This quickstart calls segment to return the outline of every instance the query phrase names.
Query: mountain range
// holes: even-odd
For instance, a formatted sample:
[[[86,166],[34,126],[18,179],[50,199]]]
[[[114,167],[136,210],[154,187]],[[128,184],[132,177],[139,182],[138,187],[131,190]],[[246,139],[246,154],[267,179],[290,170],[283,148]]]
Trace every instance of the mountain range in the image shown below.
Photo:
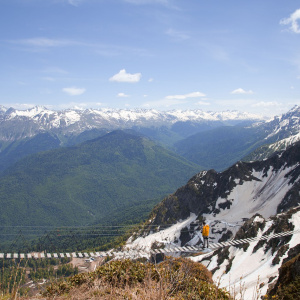
[[[214,113],[205,113],[201,111],[184,111],[161,112],[153,111],[69,110],[58,112],[39,107],[23,111],[0,107],[0,202],[1,206],[0,221],[3,226],[62,226],[133,223],[143,220],[152,211],[143,231],[137,233],[128,240],[126,247],[142,248],[197,245],[201,243],[200,225],[202,220],[207,220],[211,227],[210,242],[226,241],[235,238],[257,237],[275,232],[300,230],[299,211],[300,197],[299,179],[300,173],[300,107],[296,106],[287,113],[267,120],[251,115],[236,112]],[[224,287],[234,277],[234,284],[244,284],[240,278],[244,279],[248,287],[254,287],[254,276],[260,275],[259,292],[264,293],[273,285],[278,285],[279,271],[288,260],[294,259],[299,251],[299,233],[290,237],[236,247],[231,246],[213,253],[200,254],[192,259],[203,262],[214,274],[214,280],[222,279]],[[0,232],[5,235],[7,227]]]
[[[0,140],[14,140],[33,136],[38,133],[48,131],[67,134],[77,134],[93,128],[106,128],[110,130],[121,129],[126,129],[134,127],[158,127],[165,126],[169,127],[179,122],[191,122],[195,123],[214,122],[218,122],[221,124],[232,124],[247,120],[262,120],[262,116],[235,111],[217,112],[205,112],[201,110],[188,110],[184,111],[178,110],[164,112],[155,110],[114,110],[104,109],[100,110],[94,109],[81,110],[75,109],[71,109],[60,111],[55,111],[42,107],[37,106],[27,110],[18,110],[1,106],[0,109]]]
[[[252,242],[245,245],[225,247],[216,251],[193,256],[193,260],[204,263],[213,273],[214,280],[220,283],[221,287],[246,286],[247,294],[244,299],[250,299],[256,288],[262,296],[277,282],[281,265],[299,255],[300,233],[300,141],[283,151],[275,153],[263,161],[247,162],[238,162],[221,173],[214,170],[203,171],[195,175],[183,186],[167,197],[154,208],[148,221],[145,225],[145,229],[128,240],[126,247],[136,249],[149,250],[153,248],[202,245],[201,224],[204,219],[211,227],[210,242],[218,242],[255,237],[288,231],[296,231],[293,235],[283,238]]]
[[[162,112],[154,110],[96,110],[94,109],[82,110],[71,109],[62,111],[53,111],[43,107],[36,107],[26,110],[18,110],[11,108],[8,109],[2,106],[0,109],[0,171],[4,170],[21,158],[31,154],[66,146],[71,146],[95,138],[102,136],[114,130],[121,130],[131,129],[142,134],[163,146],[172,149],[174,143],[188,136],[201,131],[225,125],[230,125],[239,124],[242,122],[252,123],[258,120],[262,120],[260,116],[234,111],[218,112],[204,112],[200,110],[191,111],[170,111]]]
[[[182,185],[191,176],[199,171],[212,169],[221,170],[240,159],[260,145],[265,146],[256,152],[270,155],[277,150],[288,143],[283,141],[296,141],[299,134],[300,107],[296,106],[287,113],[267,121],[252,122],[257,121],[256,116],[236,112],[212,113],[205,113],[201,111],[186,111],[158,112],[153,110],[145,111],[103,111],[89,110],[83,111],[69,110],[61,112],[52,111],[39,107],[23,111],[1,107],[0,120],[0,138],[2,145],[0,156],[1,183],[0,184],[1,202],[5,204],[2,209],[2,224],[12,223],[10,217],[14,212],[14,206],[19,206],[21,212],[30,223],[31,215],[37,225],[44,222],[51,224],[90,224],[107,215],[104,210],[109,207],[120,211],[121,204],[146,205],[148,199],[157,200]],[[177,141],[172,147],[163,146],[156,134],[163,136],[181,136],[181,141]],[[69,206],[73,208],[76,219],[66,215],[65,208]],[[113,130],[114,126],[121,126],[123,131]],[[92,206],[104,213],[94,213]],[[217,171],[207,171],[212,177]],[[144,215],[152,209],[149,205]],[[29,205],[33,198],[35,204]],[[25,201],[29,201],[25,210]],[[39,213],[31,213],[32,209]],[[15,182],[13,189],[11,182]]]
[[[294,141],[299,140],[300,109],[297,105],[285,114],[266,120],[259,116],[235,111],[218,112],[205,112],[201,110],[173,111],[160,112],[155,110],[75,110],[53,111],[43,107],[36,107],[26,110],[7,109],[2,106],[0,110],[0,171],[4,170],[23,157],[31,154],[66,146],[72,146],[104,135],[114,130],[133,130],[144,135],[162,146],[199,165],[204,169],[214,169],[218,171],[224,170],[238,160],[244,160],[249,161],[263,159],[277,150],[283,149]]]
[[[269,120],[255,123],[246,126],[239,124],[235,126],[223,126],[200,132],[179,141],[175,143],[175,152],[189,160],[201,165],[205,169],[214,169],[218,171],[222,171],[239,160],[248,161],[261,160],[266,158],[276,151],[286,149],[286,147],[299,140],[300,124],[300,107],[296,106],[289,111],[281,116],[277,116]]]

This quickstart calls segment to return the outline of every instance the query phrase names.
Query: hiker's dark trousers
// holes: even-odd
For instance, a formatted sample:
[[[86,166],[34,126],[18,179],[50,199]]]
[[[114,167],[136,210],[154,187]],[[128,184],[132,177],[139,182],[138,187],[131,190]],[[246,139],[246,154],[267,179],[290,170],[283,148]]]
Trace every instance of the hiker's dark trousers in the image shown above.
[[[203,247],[209,247],[208,242],[208,236],[203,236]]]

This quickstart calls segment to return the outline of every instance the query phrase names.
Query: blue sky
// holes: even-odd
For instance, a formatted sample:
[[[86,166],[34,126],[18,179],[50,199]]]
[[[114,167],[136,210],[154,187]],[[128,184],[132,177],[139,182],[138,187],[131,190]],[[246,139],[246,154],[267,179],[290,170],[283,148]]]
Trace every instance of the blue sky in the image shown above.
[[[37,105],[42,105],[52,109],[64,109],[73,107],[88,108],[154,108],[160,110],[185,109],[201,109],[205,111],[237,110],[270,115],[283,113],[300,102],[300,4],[298,0],[283,1],[279,0],[215,0],[81,0],[0,0],[0,52],[0,104],[23,109]]]

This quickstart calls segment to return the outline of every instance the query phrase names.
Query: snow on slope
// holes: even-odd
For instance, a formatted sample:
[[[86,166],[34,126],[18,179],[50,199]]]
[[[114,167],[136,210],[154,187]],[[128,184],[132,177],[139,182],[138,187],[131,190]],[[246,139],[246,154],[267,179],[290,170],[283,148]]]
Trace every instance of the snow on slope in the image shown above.
[[[276,214],[276,209],[292,186],[289,182],[290,178],[286,175],[297,167],[297,164],[292,166],[279,169],[275,171],[271,167],[266,174],[263,170],[259,172],[252,169],[252,175],[254,179],[236,185],[228,195],[226,199],[221,197],[217,200],[214,208],[210,208],[211,212],[216,208],[220,213],[208,213],[203,215],[211,229],[210,242],[218,242],[225,232],[230,230],[234,235],[239,229],[246,219],[248,219],[259,212],[265,219]],[[127,246],[130,248],[147,249],[151,249],[151,243],[157,242],[167,246],[175,244],[182,246],[180,239],[180,231],[185,227],[187,227],[198,218],[194,213],[187,220],[180,221],[166,229],[160,231],[156,233],[152,233],[145,237],[140,237],[133,241],[128,242]],[[193,235],[187,245],[195,245],[202,241],[200,229],[194,231]],[[229,200],[231,204],[230,208],[220,209],[220,205]],[[201,172],[202,176],[205,176],[205,172]]]
[[[199,217],[205,217],[211,228],[210,242],[226,241],[236,235],[236,239],[243,239],[249,237],[255,237],[268,236],[275,233],[300,230],[300,207],[294,209],[290,212],[277,213],[279,207],[281,211],[288,198],[293,206],[286,206],[285,210],[300,204],[299,182],[300,178],[299,161],[299,143],[281,153],[274,155],[269,159],[263,162],[247,163],[238,163],[222,173],[204,171],[193,177],[185,187],[179,189],[173,196],[178,206],[183,208],[189,206],[190,202],[183,200],[189,197],[194,205],[204,204],[200,195],[213,197],[205,210],[200,207],[200,211],[206,211],[204,215],[199,215],[192,213],[184,220],[180,220],[166,229],[159,223],[152,223],[161,228],[158,232],[145,233],[136,239],[131,238],[127,244],[128,249],[147,250],[158,247],[171,248],[178,246],[201,245],[202,238],[199,223]],[[241,299],[258,299],[257,296],[266,294],[268,287],[278,279],[278,271],[282,264],[283,260],[290,256],[289,249],[293,248],[300,244],[300,231],[291,236],[267,240],[250,242],[248,246],[232,246],[191,258],[204,264],[214,273],[213,277],[215,282],[235,293],[237,300],[239,291]],[[164,205],[159,207],[163,211],[170,208],[172,212],[171,197]],[[218,191],[217,196],[213,201],[214,190]],[[157,218],[154,216],[150,224]],[[295,198],[292,201],[292,194]]]
[[[274,152],[280,150],[284,150],[289,146],[295,143],[300,140],[300,132],[298,132],[298,133],[287,138],[281,140],[277,142],[270,145],[269,148]]]
[[[126,246],[127,249],[133,249],[148,252],[150,251],[153,244],[163,245],[167,248],[175,245],[174,241],[178,240],[182,229],[190,225],[190,223],[194,221],[197,217],[195,214],[191,214],[189,218],[185,220],[177,222],[177,223],[165,229],[155,233],[152,233],[143,237],[139,237],[133,241],[133,236],[127,241]]]
[[[236,299],[241,299],[245,300],[250,299],[257,299],[256,296],[262,295],[266,294],[270,283],[276,281],[278,277],[278,271],[283,261],[288,255],[288,251],[281,257],[278,263],[274,263],[274,259],[278,254],[278,250],[272,253],[272,248],[267,248],[266,244],[260,247],[259,246],[259,242],[255,241],[250,243],[246,251],[244,249],[231,246],[228,250],[229,252],[228,258],[224,260],[221,265],[217,265],[217,255],[212,259],[206,254],[190,258],[195,261],[200,261],[210,270],[218,269],[213,273],[213,278],[215,282],[219,282],[221,287],[227,288],[232,294],[236,293]],[[285,244],[286,249],[292,249],[300,243],[300,231],[292,236],[288,243]],[[300,210],[292,215],[289,221],[294,227],[294,231],[300,230]],[[268,220],[263,230],[259,230],[257,236],[261,236],[266,233],[273,224],[274,227],[273,220]],[[230,270],[228,271],[228,266]]]
[[[266,218],[276,214],[276,209],[284,197],[291,187],[289,183],[289,177],[285,177],[289,172],[297,167],[296,165],[288,168],[282,168],[275,173],[272,168],[269,169],[266,177],[264,171],[258,172],[253,170],[252,175],[259,180],[246,181],[241,185],[237,185],[225,199],[219,198],[216,203],[216,208],[225,201],[230,200],[232,204],[229,209],[220,210],[220,213],[212,215],[213,214],[207,214],[203,215],[207,220],[210,225],[215,232],[214,237],[210,239],[217,242],[223,233],[218,234],[217,232],[223,231],[228,227],[230,227],[234,234],[243,222],[244,219],[249,218],[258,212],[264,217]]]
[[[273,129],[272,130],[265,138],[267,140],[281,132],[289,132],[289,136],[294,135],[294,134],[299,132],[300,130],[300,106],[295,105],[291,110],[284,114],[280,116],[276,116],[270,120],[269,120],[265,122],[265,126],[271,125],[269,126]]]

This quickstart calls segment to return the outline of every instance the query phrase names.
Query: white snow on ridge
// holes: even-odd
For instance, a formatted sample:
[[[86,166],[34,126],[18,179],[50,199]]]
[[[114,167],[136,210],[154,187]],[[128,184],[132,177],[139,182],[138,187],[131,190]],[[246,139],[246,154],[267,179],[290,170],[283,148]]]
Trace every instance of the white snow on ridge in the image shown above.
[[[81,117],[80,114],[79,114],[75,111],[66,111],[64,115],[65,115],[65,120],[67,125],[73,124],[79,121],[80,121]]]
[[[256,240],[255,242],[251,242],[247,250],[239,249],[232,247],[229,248],[230,253],[229,258],[231,260],[231,268],[228,273],[224,273],[228,260],[224,261],[220,269],[215,272],[213,276],[214,282],[220,282],[220,286],[226,288],[230,291],[234,290],[238,292],[240,287],[243,287],[243,294],[237,295],[237,299],[258,299],[254,297],[258,289],[260,295],[265,295],[269,286],[269,282],[270,278],[278,278],[278,271],[282,263],[283,259],[287,257],[287,253],[280,258],[280,263],[273,265],[272,262],[277,253],[276,251],[272,256],[271,249],[269,249],[266,254],[264,246],[260,248],[255,252],[252,251],[258,242]],[[290,222],[295,226],[294,231],[300,230],[300,211],[292,215]],[[293,248],[300,243],[300,232],[294,234],[288,244],[289,248]],[[268,221],[263,231],[258,233],[259,237],[268,230],[272,224],[272,221]],[[214,265],[209,263],[207,267],[210,271],[215,267]],[[202,258],[200,256],[192,259],[198,261]]]
[[[226,198],[219,198],[216,202],[215,208],[219,208],[220,212],[216,214],[204,214],[203,216],[211,227],[212,233],[210,237],[210,242],[218,242],[219,238],[223,235],[224,230],[231,230],[234,235],[247,218],[251,218],[254,214],[258,213],[265,218],[276,215],[277,207],[291,187],[289,184],[289,178],[284,176],[297,166],[283,168],[275,172],[271,167],[268,171],[267,176],[264,176],[264,171],[258,172],[254,170],[252,174],[258,180],[246,181],[237,185]],[[181,228],[187,226],[196,219],[196,215],[191,215],[191,217],[165,230],[151,234],[145,237],[141,237],[130,243],[131,246],[150,249],[152,243],[157,242],[165,244],[172,243],[179,238]],[[228,201],[232,203],[229,209],[220,209],[219,205]],[[195,244],[200,239],[195,239]],[[192,241],[190,244],[193,245]]]
[[[14,110],[14,111],[10,113],[10,119],[12,119],[18,116],[28,117],[29,118],[36,119],[37,116],[43,114],[51,114],[55,112],[50,110],[49,110],[41,106],[36,106],[32,108],[25,110]]]
[[[142,237],[138,237],[136,240],[132,241],[128,241],[126,245],[126,248],[131,249],[138,249],[143,250],[147,252],[151,250],[151,248],[152,244],[156,243],[170,245],[175,239],[179,239],[180,233],[180,232],[184,227],[189,226],[190,223],[194,221],[197,217],[196,215],[191,213],[190,217],[187,219],[183,221],[177,223],[173,225],[168,228],[155,233],[149,234],[148,236]]]
[[[279,170],[278,172],[274,172],[270,169],[267,177],[263,177],[263,172],[253,172],[253,175],[261,181],[245,181],[242,185],[237,185],[225,199],[220,198],[217,200],[216,207],[217,209],[219,204],[227,201],[228,198],[232,203],[230,209],[220,210],[222,211],[214,216],[210,214],[205,215],[206,218],[211,221],[220,220],[226,220],[226,222],[239,222],[244,218],[250,218],[256,213],[260,213],[263,217],[267,218],[275,214],[277,207],[290,188],[288,184],[289,178],[283,177],[296,166]]]
[[[298,213],[293,214],[291,219],[290,221],[294,226],[294,231],[299,230],[300,230],[300,211],[296,212]],[[300,243],[300,233],[294,235],[289,243],[289,244],[291,248],[294,247]]]
[[[269,148],[272,149],[276,150],[279,149],[284,150],[289,146],[295,143],[300,140],[300,132],[298,132],[298,133],[287,138],[280,140],[279,141],[275,143],[270,145]]]
[[[31,118],[36,120],[43,115],[54,115],[58,117],[67,118],[67,123],[73,123],[80,120],[81,116],[86,115],[98,115],[105,119],[112,119],[126,122],[129,121],[134,122],[140,120],[160,120],[172,122],[183,121],[194,121],[209,120],[213,121],[238,120],[263,120],[262,116],[234,111],[218,112],[205,112],[201,110],[184,110],[162,111],[160,112],[154,109],[145,110],[139,109],[134,110],[110,109],[88,109],[84,110],[74,109],[69,109],[65,111],[59,111],[49,110],[45,107],[37,106],[27,110],[15,110],[9,114],[11,119],[20,116]]]

